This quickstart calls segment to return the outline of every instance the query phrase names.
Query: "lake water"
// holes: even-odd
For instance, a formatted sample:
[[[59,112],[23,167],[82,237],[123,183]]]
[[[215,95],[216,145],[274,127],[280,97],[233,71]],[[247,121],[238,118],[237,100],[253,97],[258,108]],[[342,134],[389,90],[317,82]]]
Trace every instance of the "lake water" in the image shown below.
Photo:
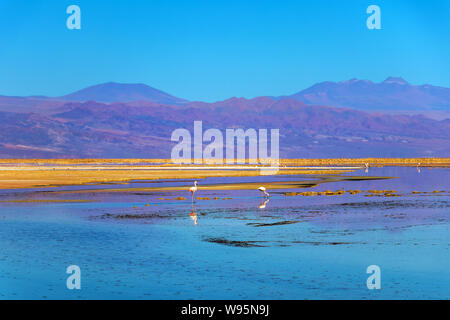
[[[192,181],[136,182],[126,185],[92,186],[0,191],[0,254],[0,299],[450,299],[449,211],[450,170],[446,168],[422,168],[420,173],[416,168],[386,167],[354,172],[347,175],[394,177],[383,180],[342,181],[321,183],[317,187],[292,190],[270,190],[270,201],[265,204],[258,190],[220,191],[199,191],[197,195],[212,200],[198,200],[192,205],[187,191],[156,193],[144,192],[52,193],[56,190],[68,190],[183,185],[190,186]],[[273,176],[244,178],[210,178],[199,181],[200,186],[211,183],[238,182],[292,181],[322,179],[308,176]],[[285,196],[286,191],[319,191],[360,189],[362,193],[331,196]],[[66,267],[77,264],[81,270],[81,290],[68,290],[66,286]],[[381,290],[369,290],[365,282],[369,276],[365,271],[372,264],[381,268]],[[86,199],[94,202],[52,203],[30,203],[4,202],[15,199],[26,200]],[[397,197],[369,196],[367,190],[396,190]],[[181,195],[189,200],[172,200]]]

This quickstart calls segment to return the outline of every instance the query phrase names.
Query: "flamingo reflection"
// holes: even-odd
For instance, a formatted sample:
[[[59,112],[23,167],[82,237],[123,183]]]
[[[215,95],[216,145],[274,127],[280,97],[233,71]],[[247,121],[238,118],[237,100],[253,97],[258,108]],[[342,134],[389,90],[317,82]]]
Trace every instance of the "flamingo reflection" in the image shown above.
[[[265,209],[268,202],[269,202],[269,198],[265,198],[267,199],[263,201],[258,207],[260,209]]]
[[[198,218],[196,213],[194,209],[194,206],[192,206],[192,211],[190,213],[190,218],[194,221],[194,225],[198,225]]]

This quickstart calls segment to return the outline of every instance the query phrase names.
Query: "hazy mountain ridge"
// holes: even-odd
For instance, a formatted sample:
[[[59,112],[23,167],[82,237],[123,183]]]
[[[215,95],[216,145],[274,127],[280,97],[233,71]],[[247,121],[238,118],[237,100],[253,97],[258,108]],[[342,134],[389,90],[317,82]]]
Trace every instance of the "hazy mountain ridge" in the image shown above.
[[[405,79],[390,77],[378,84],[368,80],[351,79],[347,81],[337,82],[324,82],[316,84],[311,87],[289,96],[305,103],[315,105],[325,105],[337,107],[344,107],[369,111],[421,111],[425,112],[430,111],[450,111],[450,88],[427,85],[416,86],[409,84]]]
[[[226,128],[279,128],[281,157],[349,157],[381,156],[390,157],[450,156],[450,119],[438,121],[419,115],[411,116],[369,112],[347,108],[343,108],[305,103],[292,96],[283,98],[259,97],[253,99],[233,98],[212,103],[186,101],[182,104],[166,104],[156,101],[108,102],[90,101],[80,102],[38,97],[0,97],[0,157],[57,157],[97,157],[101,158],[132,157],[169,157],[173,144],[170,140],[172,131],[178,128],[185,128],[193,132],[193,121],[202,120],[204,129],[216,128],[224,132]],[[403,86],[408,93],[411,86],[398,77],[385,80],[383,86]],[[364,87],[374,84],[351,79],[352,85]],[[330,88],[344,85],[328,82],[316,86]],[[310,89],[315,92],[317,88]]]
[[[185,128],[193,132],[193,121],[202,120],[204,129],[217,128],[224,132],[226,128],[279,128],[281,136],[280,141],[281,154],[285,157],[338,156],[406,156],[449,155],[448,133],[450,132],[450,121],[438,121],[418,116],[397,116],[369,113],[347,109],[306,105],[293,99],[272,100],[259,98],[250,100],[241,100],[237,105],[233,99],[215,104],[192,104],[182,108],[171,106],[138,107],[124,103],[106,104],[95,102],[69,103],[61,107],[61,111],[50,115],[31,113],[23,114],[0,112],[0,130],[4,133],[0,137],[0,156],[37,157],[169,157],[172,145],[170,141],[172,131],[178,128]]]

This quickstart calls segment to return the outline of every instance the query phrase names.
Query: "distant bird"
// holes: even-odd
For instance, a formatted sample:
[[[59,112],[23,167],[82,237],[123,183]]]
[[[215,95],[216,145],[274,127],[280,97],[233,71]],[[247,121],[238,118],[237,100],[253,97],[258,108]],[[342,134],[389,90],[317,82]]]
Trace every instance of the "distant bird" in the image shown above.
[[[266,192],[266,188],[262,186],[257,189],[265,195],[263,196],[268,198],[269,197],[269,193]]]
[[[417,169],[418,173],[421,173],[421,171],[420,167],[421,163],[418,163],[417,165]]]
[[[192,195],[192,203],[194,199],[194,195],[195,193],[198,189],[197,185],[198,185],[197,181],[195,181],[194,184],[194,186],[189,189],[189,193],[190,191]]]
[[[369,163],[365,163],[365,173],[368,173],[369,167]]]

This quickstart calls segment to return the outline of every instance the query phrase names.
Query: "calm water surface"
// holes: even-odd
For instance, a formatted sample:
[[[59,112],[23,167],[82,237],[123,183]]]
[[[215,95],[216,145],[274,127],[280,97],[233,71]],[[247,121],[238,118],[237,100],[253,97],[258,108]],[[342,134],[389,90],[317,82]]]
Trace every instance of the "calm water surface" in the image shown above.
[[[387,180],[333,182],[320,184],[316,187],[292,190],[269,190],[271,198],[265,205],[258,191],[199,191],[197,195],[212,200],[198,200],[192,207],[188,192],[151,193],[147,192],[52,193],[56,190],[66,190],[191,185],[192,181],[136,182],[126,185],[92,186],[0,191],[0,206],[0,299],[450,299],[449,211],[450,169],[391,168],[387,167],[354,172],[348,175],[395,177]],[[199,180],[200,185],[224,182],[247,182],[315,180],[320,177],[276,176],[244,178],[212,178]],[[319,191],[360,189],[361,194],[332,196],[285,196],[286,191]],[[82,273],[82,290],[66,289],[66,268],[70,265],[79,265]],[[368,290],[366,269],[370,264],[381,267],[381,290]],[[13,199],[43,200],[72,199],[94,200],[86,203],[6,203]],[[367,196],[372,189],[396,190],[399,197]],[[181,196],[189,200],[172,200]]]

